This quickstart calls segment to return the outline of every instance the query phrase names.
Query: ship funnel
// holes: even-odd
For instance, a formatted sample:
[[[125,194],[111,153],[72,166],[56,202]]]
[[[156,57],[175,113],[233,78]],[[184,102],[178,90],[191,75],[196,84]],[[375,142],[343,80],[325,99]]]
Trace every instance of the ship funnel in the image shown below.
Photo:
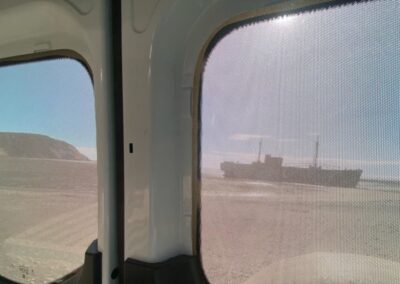
[[[261,161],[261,154],[262,144],[262,140],[261,138],[259,142],[258,156],[257,160],[259,164]]]
[[[315,144],[314,154],[313,161],[313,167],[316,168],[318,167],[318,163],[319,147],[319,136],[317,136]]]

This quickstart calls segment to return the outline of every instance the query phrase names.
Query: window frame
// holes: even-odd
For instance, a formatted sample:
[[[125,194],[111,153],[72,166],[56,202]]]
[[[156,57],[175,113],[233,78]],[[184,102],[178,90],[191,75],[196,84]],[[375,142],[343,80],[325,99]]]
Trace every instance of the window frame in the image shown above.
[[[73,50],[67,49],[58,49],[60,50],[55,50],[40,52],[29,54],[20,55],[9,57],[4,58],[0,58],[0,67],[5,67],[14,65],[31,63],[40,61],[44,61],[58,59],[69,59],[74,60],[80,63],[86,70],[90,77],[93,88],[94,88],[94,81],[93,72],[88,62],[82,55],[77,52]]]
[[[59,50],[54,50],[34,53],[30,54],[26,54],[3,58],[0,58],[0,67],[7,67],[16,66],[20,64],[26,64],[44,61],[54,60],[61,59],[68,59],[73,60],[80,64],[85,70],[89,76],[91,83],[94,97],[94,79],[93,72],[87,60],[79,53],[73,50],[69,49],[57,49]],[[84,250],[83,254],[85,258],[81,266],[70,272],[53,281],[57,283],[70,283],[70,281],[74,281],[74,279],[84,272],[87,260],[86,257],[88,252]],[[20,284],[20,283],[6,277],[0,274],[0,284]],[[95,124],[96,134],[98,129],[97,123],[95,120]],[[94,112],[96,116],[96,108]],[[97,242],[96,238],[93,242]],[[97,181],[99,178],[97,174]]]
[[[201,115],[202,111],[202,95],[203,75],[205,70],[205,66],[210,55],[213,50],[219,42],[232,32],[241,27],[266,21],[282,16],[287,16],[322,10],[342,6],[366,2],[370,2],[372,0],[289,0],[287,1],[280,1],[276,3],[272,3],[266,7],[242,13],[228,19],[218,26],[214,30],[202,47],[200,52],[197,57],[193,81],[193,91],[191,99],[192,127],[192,226],[192,238],[193,254],[198,257],[203,274],[208,283],[210,283],[203,265],[203,261],[201,251],[201,212],[202,208],[201,203],[201,183],[202,179],[201,172],[201,134],[202,119]]]

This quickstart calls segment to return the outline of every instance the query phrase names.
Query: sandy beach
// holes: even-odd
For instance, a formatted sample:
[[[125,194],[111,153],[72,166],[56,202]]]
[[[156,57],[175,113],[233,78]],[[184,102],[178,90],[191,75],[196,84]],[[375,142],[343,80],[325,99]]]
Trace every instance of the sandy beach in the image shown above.
[[[71,272],[83,264],[85,250],[93,240],[97,238],[97,181],[96,164],[92,162],[84,162],[0,157],[0,275],[21,283],[49,283]]]
[[[301,263],[305,259],[310,259],[310,255],[338,256],[334,266],[343,260],[344,256],[360,256],[371,257],[378,260],[375,266],[384,261],[396,264],[400,261],[400,192],[392,191],[325,187],[309,185],[232,180],[204,175],[202,182],[202,254],[205,271],[211,283],[238,284],[248,281],[262,270],[280,263],[298,258]],[[263,283],[301,283],[292,276],[287,275],[289,267],[273,271],[279,280],[271,281],[267,280]],[[362,280],[353,283],[371,283]],[[326,281],[317,283],[342,283]],[[369,277],[374,280],[380,275]],[[303,260],[298,256],[307,256]],[[349,257],[351,263],[355,262]],[[262,283],[258,281],[250,283]],[[389,283],[384,281],[378,283]]]
[[[368,276],[371,281],[357,280],[348,283],[399,283],[378,275],[379,271],[387,276],[400,261],[400,193],[394,190],[376,189],[356,189],[224,179],[216,176],[204,175],[202,185],[202,254],[204,267],[211,284],[297,283],[347,283],[346,281],[312,281],[307,278],[300,282],[299,271],[306,275],[307,269],[298,264],[304,262],[317,275],[314,268],[321,264],[338,269],[337,275],[342,275],[345,269],[359,262],[355,256],[363,256],[358,274],[363,275],[366,270],[376,274],[382,281],[370,282],[376,278]],[[22,283],[49,283],[82,265],[86,248],[97,236],[97,193],[96,164],[89,162],[78,162],[32,159],[0,158],[0,274]],[[274,275],[274,279],[265,279],[263,274]],[[358,267],[350,269],[350,273],[357,271]],[[380,269],[374,272],[373,267]]]

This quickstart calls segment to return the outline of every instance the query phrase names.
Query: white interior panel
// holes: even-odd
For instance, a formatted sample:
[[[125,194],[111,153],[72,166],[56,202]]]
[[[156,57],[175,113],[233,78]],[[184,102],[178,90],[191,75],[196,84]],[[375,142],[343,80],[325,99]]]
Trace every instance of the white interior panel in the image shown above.
[[[191,97],[196,64],[202,48],[213,33],[227,20],[244,12],[256,10],[267,6],[273,1],[209,0],[191,0],[161,1],[157,6],[146,29],[139,32],[132,27],[131,10],[132,0],[124,0],[122,9],[123,35],[123,60],[124,128],[125,144],[134,143],[134,153],[128,153],[128,147],[125,147],[125,257],[146,261],[161,261],[178,254],[193,254],[192,241],[192,134]],[[139,1],[134,1],[136,10],[148,11],[148,4],[139,5]]]

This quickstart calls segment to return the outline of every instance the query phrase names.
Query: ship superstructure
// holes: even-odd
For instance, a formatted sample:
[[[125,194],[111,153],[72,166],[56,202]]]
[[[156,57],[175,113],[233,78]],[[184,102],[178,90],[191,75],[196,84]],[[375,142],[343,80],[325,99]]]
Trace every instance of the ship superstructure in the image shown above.
[[[315,151],[312,165],[305,167],[283,166],[283,157],[274,157],[270,155],[265,155],[262,163],[260,159],[261,155],[261,147],[262,143],[259,144],[258,159],[257,161],[250,164],[238,163],[225,161],[221,163],[220,167],[224,173],[224,177],[229,178],[249,179],[266,181],[283,182],[308,184],[328,186],[345,187],[356,187],[361,177],[362,173],[362,169],[324,169],[320,166],[318,166],[318,158],[319,142],[317,138],[315,145]]]

